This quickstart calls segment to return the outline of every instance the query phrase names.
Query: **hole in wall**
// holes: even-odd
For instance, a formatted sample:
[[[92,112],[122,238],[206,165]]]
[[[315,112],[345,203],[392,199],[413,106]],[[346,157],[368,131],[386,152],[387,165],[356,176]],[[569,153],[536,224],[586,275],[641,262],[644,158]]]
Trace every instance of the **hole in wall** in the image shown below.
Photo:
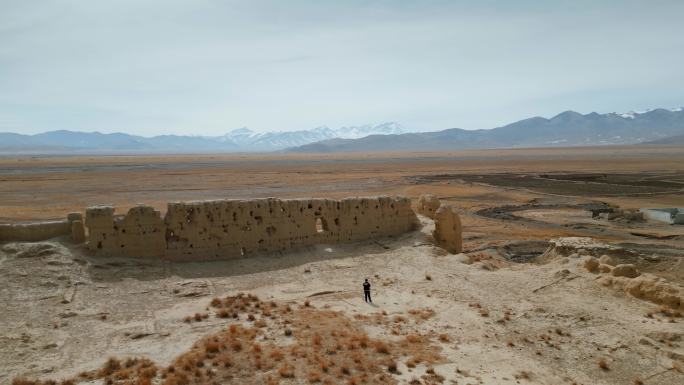
[[[326,223],[325,219],[318,217],[320,218],[316,218],[316,229],[317,233],[321,233],[328,230],[327,221]]]

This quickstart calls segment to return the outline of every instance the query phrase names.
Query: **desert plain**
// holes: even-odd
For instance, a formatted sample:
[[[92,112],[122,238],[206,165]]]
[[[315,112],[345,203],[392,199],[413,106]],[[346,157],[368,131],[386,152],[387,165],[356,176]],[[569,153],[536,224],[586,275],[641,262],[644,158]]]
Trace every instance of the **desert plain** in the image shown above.
[[[402,195],[415,201],[426,192],[457,208],[463,227],[463,253],[451,254],[432,243],[433,220],[421,215],[419,229],[399,236],[352,243],[306,247],[281,253],[218,261],[178,262],[151,259],[98,257],[63,238],[34,243],[8,242],[0,245],[0,383],[187,384],[366,384],[684,384],[684,226],[654,222],[599,218],[596,213],[615,208],[684,207],[684,148],[632,146],[540,149],[485,150],[433,153],[10,157],[0,158],[0,222],[7,223],[60,218],[91,205],[112,204],[121,213],[141,202],[164,211],[168,201],[270,197],[285,198]],[[372,283],[373,304],[364,303],[361,285],[365,277]],[[632,264],[634,278],[614,273],[617,265]]]

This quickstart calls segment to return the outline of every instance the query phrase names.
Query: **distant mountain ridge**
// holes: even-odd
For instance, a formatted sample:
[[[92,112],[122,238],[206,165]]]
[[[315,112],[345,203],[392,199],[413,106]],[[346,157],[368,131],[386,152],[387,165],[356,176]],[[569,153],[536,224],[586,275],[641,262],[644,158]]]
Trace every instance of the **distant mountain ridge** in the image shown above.
[[[0,153],[63,153],[67,152],[136,153],[162,153],[166,152],[183,153],[208,152],[250,152],[257,151],[268,152],[334,138],[357,138],[374,134],[399,134],[407,132],[398,123],[390,122],[382,124],[344,127],[333,129],[324,126],[308,130],[281,132],[256,132],[246,128],[233,130],[224,135],[215,137],[199,136],[166,135],[146,137],[121,133],[78,132],[65,130],[52,131],[33,135],[25,135],[13,133],[0,133]]]
[[[337,138],[350,139],[356,139],[371,135],[378,135],[401,134],[408,132],[396,122],[388,122],[377,125],[369,125],[342,127],[335,129],[323,126],[308,130],[284,132],[265,132],[263,133],[255,132],[245,127],[231,131],[218,139],[232,142],[236,144],[241,148],[251,151],[270,151],[299,146],[324,140]]]
[[[290,152],[356,152],[379,151],[445,151],[463,149],[488,148],[513,148],[569,146],[623,145],[655,141],[684,134],[684,110],[678,108],[673,110],[657,109],[641,112],[599,114],[594,112],[585,115],[572,111],[566,111],[549,119],[538,117],[526,119],[497,128],[485,130],[465,130],[456,128],[435,132],[410,133],[380,137],[373,135],[358,139],[332,139],[287,149]]]
[[[507,148],[644,144],[655,145],[680,145],[684,134],[684,109],[657,109],[640,112],[598,114],[594,112],[588,114],[566,111],[551,118],[533,117],[493,129],[467,130],[455,128],[434,132],[410,132],[395,122],[379,124],[333,128],[323,126],[308,130],[276,132],[258,132],[245,128],[235,129],[219,137],[167,135],[145,137],[120,133],[105,134],[96,132],[52,131],[34,135],[25,135],[13,133],[0,133],[0,154],[134,153],[270,152],[275,151],[298,152],[363,152],[386,151],[446,151],[462,149],[491,148]]]

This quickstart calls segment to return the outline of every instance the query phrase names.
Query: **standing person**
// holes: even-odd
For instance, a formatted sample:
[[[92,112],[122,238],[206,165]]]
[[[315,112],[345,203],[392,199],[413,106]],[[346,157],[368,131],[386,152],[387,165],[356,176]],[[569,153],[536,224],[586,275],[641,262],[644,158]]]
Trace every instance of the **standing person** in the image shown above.
[[[364,297],[364,301],[372,303],[370,292],[371,286],[367,278],[366,278],[363,284]]]

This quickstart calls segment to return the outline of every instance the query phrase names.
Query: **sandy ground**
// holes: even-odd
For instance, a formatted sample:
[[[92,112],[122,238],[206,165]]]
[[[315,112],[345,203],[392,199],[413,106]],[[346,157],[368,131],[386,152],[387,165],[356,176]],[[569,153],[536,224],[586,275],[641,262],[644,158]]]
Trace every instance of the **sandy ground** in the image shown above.
[[[429,191],[460,209],[464,226],[464,254],[453,255],[433,246],[429,234],[434,224],[422,216],[423,229],[403,236],[345,245],[321,245],[288,253],[220,262],[191,263],[91,257],[64,239],[32,244],[0,244],[0,348],[0,383],[8,385],[15,376],[58,380],[101,367],[108,357],[148,356],[160,367],[166,367],[200,339],[234,324],[252,325],[244,313],[237,320],[217,318],[210,299],[244,292],[297,308],[309,300],[313,312],[335,311],[375,339],[392,342],[419,335],[440,353],[435,362],[408,366],[410,356],[396,355],[397,371],[385,371],[390,383],[501,384],[669,384],[684,383],[684,318],[659,311],[660,305],[605,283],[606,274],[588,271],[580,264],[587,255],[599,256],[605,252],[578,245],[559,252],[551,249],[549,240],[561,237],[586,237],[620,248],[611,255],[615,263],[633,263],[643,273],[684,291],[684,232],[681,227],[649,223],[597,220],[579,205],[600,200],[626,207],[684,205],[681,193],[653,191],[636,195],[595,196],[548,193],[540,186],[502,186],[448,178],[418,182],[414,177],[428,175],[555,172],[618,172],[676,181],[684,166],[682,151],[616,149],[605,155],[596,150],[509,152],[399,156],[313,160],[306,157],[288,159],[303,163],[272,170],[274,160],[241,159],[238,167],[230,157],[219,159],[219,166],[187,166],[208,159],[93,159],[87,166],[116,168],[123,163],[126,170],[95,171],[44,170],[48,167],[74,167],[81,159],[0,160],[2,173],[0,217],[22,219],[57,217],[80,205],[105,201],[130,205],[137,201],[162,204],[165,199],[224,197],[253,189],[256,196],[332,196],[401,193],[414,197]],[[505,219],[482,216],[481,209],[526,204],[530,206]],[[254,369],[254,376],[226,380],[222,383],[261,383],[276,370]],[[373,284],[374,305],[362,300],[361,281],[368,276]],[[275,376],[280,383],[310,383],[305,377]],[[145,168],[163,162],[177,165],[163,172]],[[269,320],[263,335],[283,334]],[[183,321],[198,312],[210,315],[200,322]],[[140,163],[147,165],[142,172],[127,169]],[[340,374],[332,383],[347,383],[348,379]],[[126,181],[114,190],[114,182],[125,175]],[[427,312],[424,318],[415,317],[416,312]],[[306,329],[322,327],[315,321]],[[432,366],[437,377],[426,372]],[[601,166],[592,157],[606,161]]]

